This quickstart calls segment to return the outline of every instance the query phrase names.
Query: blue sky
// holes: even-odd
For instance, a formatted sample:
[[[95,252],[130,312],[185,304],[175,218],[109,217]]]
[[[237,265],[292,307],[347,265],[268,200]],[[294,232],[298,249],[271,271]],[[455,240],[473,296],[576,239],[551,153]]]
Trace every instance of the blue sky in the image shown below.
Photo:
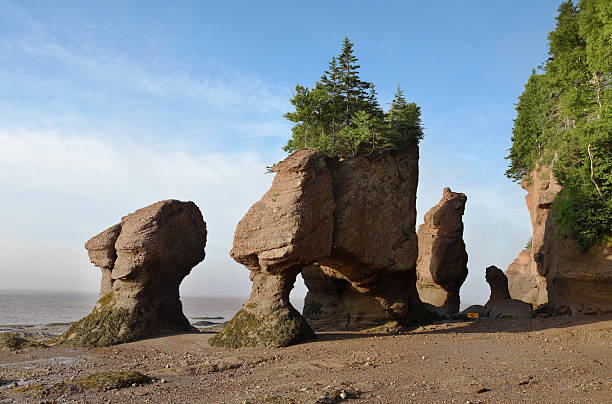
[[[553,27],[559,1],[297,2],[104,1],[0,1],[0,137],[0,251],[3,288],[96,291],[99,274],[89,263],[82,245],[90,236],[117,222],[122,215],[160,199],[175,198],[196,201],[210,227],[207,257],[182,284],[182,292],[190,295],[249,294],[248,273],[227,257],[235,224],[268,187],[272,179],[264,167],[285,157],[281,149],[290,135],[290,124],[283,119],[295,84],[313,85],[347,34],[354,43],[363,79],[375,82],[381,104],[388,105],[399,81],[407,97],[421,105],[426,138],[422,141],[418,203],[419,218],[440,199],[444,185],[468,195],[464,235],[468,246],[470,275],[461,293],[465,301],[480,302],[489,294],[482,274],[488,264],[506,268],[530,237],[530,223],[521,188],[504,177],[515,103],[532,69],[546,58],[546,35]]]

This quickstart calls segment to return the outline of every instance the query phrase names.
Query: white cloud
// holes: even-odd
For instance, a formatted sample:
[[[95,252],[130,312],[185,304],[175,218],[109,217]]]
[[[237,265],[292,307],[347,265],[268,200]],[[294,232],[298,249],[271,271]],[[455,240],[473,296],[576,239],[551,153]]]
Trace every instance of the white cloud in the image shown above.
[[[110,144],[94,137],[64,137],[51,133],[0,133],[0,186],[3,190],[3,208],[0,214],[0,235],[4,240],[0,247],[3,258],[1,265],[4,288],[22,288],[26,282],[33,289],[64,285],[72,290],[76,279],[82,279],[83,270],[92,272],[82,245],[86,239],[120,220],[121,216],[159,200],[171,198],[194,201],[200,208],[207,223],[209,232],[206,258],[185,281],[182,290],[189,295],[248,295],[250,288],[247,271],[228,257],[235,226],[253,202],[259,199],[271,183],[272,176],[264,174],[266,163],[253,153],[191,155],[180,151],[155,151],[143,144],[127,141],[117,144]],[[31,276],[33,271],[53,274],[54,282],[49,282],[47,277]],[[19,259],[29,245],[32,253],[27,260]],[[51,240],[55,243],[52,249],[38,248]],[[7,240],[19,241],[21,248],[15,249]],[[93,282],[87,287],[93,291],[99,286]]]

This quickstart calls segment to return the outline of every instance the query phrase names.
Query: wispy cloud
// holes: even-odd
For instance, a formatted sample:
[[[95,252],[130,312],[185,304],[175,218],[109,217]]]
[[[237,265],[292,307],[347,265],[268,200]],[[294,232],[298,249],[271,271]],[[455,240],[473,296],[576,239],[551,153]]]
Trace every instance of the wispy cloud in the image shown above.
[[[240,71],[212,60],[198,65],[162,54],[152,59],[145,54],[136,55],[127,48],[107,47],[100,41],[80,41],[67,39],[30,16],[27,11],[14,3],[0,3],[0,9],[5,15],[0,21],[15,20],[15,25],[24,29],[14,29],[0,41],[0,91],[12,95],[0,101],[0,128],[106,130],[109,134],[116,128],[136,127],[133,137],[140,133],[159,134],[173,129],[175,137],[190,136],[191,130],[176,133],[187,126],[194,128],[213,128],[217,136],[242,138],[287,137],[289,130],[281,115],[289,109],[290,88],[281,88],[252,73]]]
[[[189,73],[187,68],[174,63],[170,66],[150,65],[136,62],[124,55],[101,48],[90,46],[69,47],[56,42],[51,37],[43,40],[22,40],[15,42],[5,41],[4,46],[14,52],[20,51],[33,58],[68,68],[74,73],[96,79],[108,86],[121,86],[158,97],[177,97],[199,102],[202,109],[227,110],[235,107],[254,112],[268,112],[283,113],[289,106],[287,92],[278,95],[278,89],[273,91],[259,78],[234,72],[211,71],[198,76]]]

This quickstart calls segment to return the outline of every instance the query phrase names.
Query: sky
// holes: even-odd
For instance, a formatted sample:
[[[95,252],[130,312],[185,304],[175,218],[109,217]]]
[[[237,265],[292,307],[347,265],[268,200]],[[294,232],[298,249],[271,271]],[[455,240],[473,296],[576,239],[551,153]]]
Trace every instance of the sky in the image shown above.
[[[319,79],[331,57],[339,53],[344,36],[350,37],[361,66],[361,79],[376,83],[380,104],[387,108],[399,82],[408,100],[420,105],[426,135],[420,146],[420,174],[417,201],[418,227],[424,214],[440,200],[444,186],[468,196],[464,219],[469,275],[461,290],[462,302],[483,304],[490,293],[483,274],[489,264],[505,269],[530,239],[531,226],[522,188],[504,177],[516,103],[531,71],[547,58],[546,34],[554,27],[558,1],[369,1],[242,1],[220,2],[182,1],[0,1],[0,290],[55,290],[94,293],[99,289],[100,271],[90,263],[83,242],[135,210],[162,199],[192,200],[200,207],[208,227],[207,256],[180,285],[183,296],[248,296],[251,289],[247,270],[229,258],[235,224],[265,192],[274,178],[265,168],[287,157],[282,148],[291,135],[291,124],[283,118],[296,84],[311,86]],[[291,298],[301,299],[307,289],[299,279]]]

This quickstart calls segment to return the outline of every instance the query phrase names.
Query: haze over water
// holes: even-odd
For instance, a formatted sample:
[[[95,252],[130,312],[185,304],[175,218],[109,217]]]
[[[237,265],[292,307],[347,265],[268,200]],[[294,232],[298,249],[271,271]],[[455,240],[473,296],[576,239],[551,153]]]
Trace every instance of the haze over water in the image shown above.
[[[0,291],[0,332],[9,330],[8,325],[44,325],[54,323],[70,323],[78,320],[91,312],[98,298],[98,294],[88,293],[54,292],[26,291]],[[183,304],[183,312],[192,323],[206,318],[223,317],[219,319],[209,319],[213,322],[221,322],[228,321],[240,308],[246,300],[246,296],[242,298],[236,297],[204,297],[182,296],[181,300]],[[303,305],[303,297],[292,298],[292,305],[301,312]]]
[[[54,323],[67,323],[77,321],[91,312],[98,298],[98,294],[90,294],[63,292],[30,292],[0,291],[0,332],[3,326],[12,325],[44,325]],[[206,317],[222,317],[222,319],[212,319],[213,322],[221,322],[229,320],[240,308],[247,298],[225,297],[194,297],[186,296],[181,298],[184,313],[192,323]],[[299,309],[301,309],[301,302],[294,302]]]

